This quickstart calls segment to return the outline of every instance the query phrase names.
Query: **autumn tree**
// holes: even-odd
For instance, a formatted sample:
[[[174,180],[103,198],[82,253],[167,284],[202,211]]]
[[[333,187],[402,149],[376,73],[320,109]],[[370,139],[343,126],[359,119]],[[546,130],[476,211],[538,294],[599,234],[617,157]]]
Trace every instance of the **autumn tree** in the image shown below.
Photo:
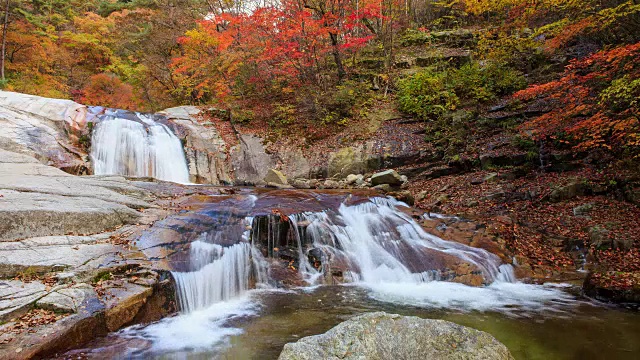
[[[640,83],[640,43],[636,43],[598,52],[583,59],[573,61],[559,80],[533,86],[515,94],[514,98],[521,101],[531,101],[542,98],[549,103],[551,110],[545,114],[525,123],[522,127],[523,133],[538,139],[548,139],[560,144],[567,144],[580,151],[598,149],[630,154],[636,156],[640,153]]]
[[[134,94],[132,86],[123,82],[117,77],[111,74],[102,73],[92,76],[87,84],[80,92],[80,102],[91,105],[97,105],[114,108],[131,109],[136,109],[139,105],[139,100]]]

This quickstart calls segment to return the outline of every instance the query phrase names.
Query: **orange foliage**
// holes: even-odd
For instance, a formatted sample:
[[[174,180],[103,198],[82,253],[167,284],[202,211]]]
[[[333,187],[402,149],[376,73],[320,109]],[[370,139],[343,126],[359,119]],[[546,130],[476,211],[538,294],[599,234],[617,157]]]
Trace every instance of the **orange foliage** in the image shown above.
[[[515,94],[513,98],[523,101],[529,101],[542,98],[551,104],[551,111],[524,124],[522,130],[527,134],[531,134],[536,138],[549,138],[573,145],[576,150],[587,150],[597,148],[602,148],[615,151],[622,150],[635,154],[640,153],[640,81],[640,42],[596,53],[584,59],[572,61],[560,80],[530,87]]]
[[[121,81],[118,77],[108,74],[103,73],[92,76],[89,80],[89,82],[81,91],[80,100],[82,103],[122,109],[131,109],[135,110],[140,104],[140,100],[134,95],[132,86]]]
[[[340,77],[338,61],[362,47],[373,36],[363,23],[362,18],[373,19],[381,15],[376,1],[368,5],[363,1],[358,11],[351,8],[351,2],[345,0],[306,2],[291,0],[281,2],[280,7],[262,7],[249,14],[241,13],[234,15],[226,13],[209,20],[199,22],[197,28],[188,32],[179,40],[183,50],[183,55],[174,59],[173,65],[184,87],[197,90],[197,98],[209,96],[221,99],[238,90],[243,96],[248,91],[259,94],[291,92],[292,89],[326,80],[326,73],[336,68]]]

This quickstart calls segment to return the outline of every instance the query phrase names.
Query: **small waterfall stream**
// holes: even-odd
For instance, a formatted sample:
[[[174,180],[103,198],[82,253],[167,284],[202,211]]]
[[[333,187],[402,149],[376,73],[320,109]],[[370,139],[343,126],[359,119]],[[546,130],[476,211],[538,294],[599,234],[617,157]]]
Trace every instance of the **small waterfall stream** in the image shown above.
[[[269,268],[283,259],[290,259],[288,271],[297,271],[306,285],[319,285],[326,281],[330,272],[338,266],[344,273],[344,281],[366,285],[383,284],[419,284],[442,280],[442,262],[432,260],[438,254],[475,267],[486,283],[514,281],[511,265],[501,264],[498,257],[484,250],[444,240],[425,232],[415,220],[398,208],[407,205],[390,198],[376,198],[354,205],[341,204],[337,209],[314,212],[302,212],[287,216],[275,215],[249,216],[256,197],[254,196],[236,204],[245,211],[241,214],[225,215],[212,233],[202,235],[190,244],[187,271],[173,271],[182,312],[188,313],[203,309],[216,303],[242,296],[253,284],[278,286],[278,282],[269,272]]]
[[[138,121],[120,116],[117,111],[106,113],[96,125],[92,135],[92,143],[91,156],[95,175],[120,175],[138,177],[151,177],[163,180],[181,183],[189,183],[189,176],[187,164],[181,142],[166,125],[154,121],[150,116],[136,113],[134,118]]]

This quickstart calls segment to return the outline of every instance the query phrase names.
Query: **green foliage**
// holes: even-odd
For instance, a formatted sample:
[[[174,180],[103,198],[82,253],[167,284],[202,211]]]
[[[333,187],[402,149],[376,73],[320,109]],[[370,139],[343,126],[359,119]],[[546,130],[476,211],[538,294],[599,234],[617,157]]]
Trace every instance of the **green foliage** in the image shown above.
[[[233,121],[240,123],[245,123],[245,124],[250,122],[254,119],[255,115],[253,111],[248,109],[238,109],[234,111],[232,111],[233,117]]]
[[[111,272],[107,271],[97,273],[92,280],[92,283],[96,284],[102,281],[110,280],[113,278],[113,274]]]
[[[480,37],[475,53],[477,58],[506,67],[528,72],[538,67],[544,63],[546,59],[543,49],[542,44],[535,40],[535,36],[526,31],[517,31],[509,33],[501,32],[495,34],[487,33]]]
[[[297,110],[294,105],[281,103],[274,104],[273,119],[269,121],[271,126],[285,126],[295,123]]]
[[[524,77],[520,72],[503,65],[491,63],[483,67],[477,61],[463,65],[460,69],[449,69],[442,71],[438,71],[433,68],[429,68],[410,77],[399,81],[398,86],[398,98],[400,109],[405,112],[427,119],[439,118],[448,111],[455,110],[460,104],[475,105],[493,100],[499,96],[506,95],[523,88],[527,85]]]
[[[354,80],[346,80],[340,84],[326,91],[314,93],[309,93],[301,94],[301,98],[300,103],[312,101],[314,105],[305,110],[310,113],[310,118],[314,118],[323,125],[332,124],[346,125],[349,120],[354,118],[363,116],[363,109],[369,105],[372,98],[372,93],[367,83]],[[299,111],[304,112],[303,105]]]
[[[614,111],[623,111],[632,108],[638,108],[640,104],[640,79],[633,79],[629,76],[626,76],[612,81],[611,85],[600,93],[600,105],[604,106]]]
[[[435,71],[431,67],[414,75],[398,81],[398,101],[400,110],[417,116],[424,119],[437,119],[447,112],[456,109],[460,101],[454,90],[454,86],[448,83],[448,73]]]
[[[412,29],[408,29],[402,36],[399,43],[403,46],[423,45],[432,42],[432,36],[428,32],[417,30]]]
[[[522,136],[515,136],[512,141],[514,146],[524,151],[537,151],[538,147],[534,140],[530,138]]]

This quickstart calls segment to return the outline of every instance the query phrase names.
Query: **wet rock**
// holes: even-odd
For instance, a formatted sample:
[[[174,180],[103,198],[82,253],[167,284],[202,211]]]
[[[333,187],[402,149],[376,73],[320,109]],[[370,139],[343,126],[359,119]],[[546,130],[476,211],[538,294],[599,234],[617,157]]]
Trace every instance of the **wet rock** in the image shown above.
[[[283,173],[279,171],[274,169],[270,169],[264,178],[264,182],[271,183],[279,185],[288,185],[288,181],[286,177]]]
[[[596,273],[590,272],[585,279],[583,285],[583,290],[586,295],[601,301],[626,304],[640,304],[640,287],[636,286],[624,288],[611,285],[609,279],[612,277],[623,277],[627,279],[631,282],[640,283],[640,272],[624,272]]]
[[[111,282],[107,282],[102,286],[109,295],[104,301],[106,309],[105,314],[106,327],[111,331],[117,330],[124,325],[131,322],[153,292],[152,288],[126,282],[121,283]]]
[[[506,347],[487,333],[442,320],[423,319],[416,317],[408,317],[378,312],[359,316],[342,323],[323,334],[303,338],[295,343],[286,344],[278,360],[333,359],[502,359],[513,359]]]
[[[294,179],[292,185],[294,188],[301,189],[309,189],[311,188],[310,181],[303,179]]]
[[[371,180],[372,185],[377,186],[377,185],[386,184],[394,186],[401,185],[402,181],[401,176],[394,170],[387,170],[382,172],[376,173],[372,175]]]
[[[146,324],[157,321],[165,317],[169,316],[177,311],[177,305],[176,292],[174,282],[169,279],[166,279],[153,285],[153,292],[151,296],[147,298],[131,323],[138,324]]]
[[[588,214],[592,211],[594,207],[592,203],[587,203],[573,208],[573,212],[574,216],[584,216]]]

